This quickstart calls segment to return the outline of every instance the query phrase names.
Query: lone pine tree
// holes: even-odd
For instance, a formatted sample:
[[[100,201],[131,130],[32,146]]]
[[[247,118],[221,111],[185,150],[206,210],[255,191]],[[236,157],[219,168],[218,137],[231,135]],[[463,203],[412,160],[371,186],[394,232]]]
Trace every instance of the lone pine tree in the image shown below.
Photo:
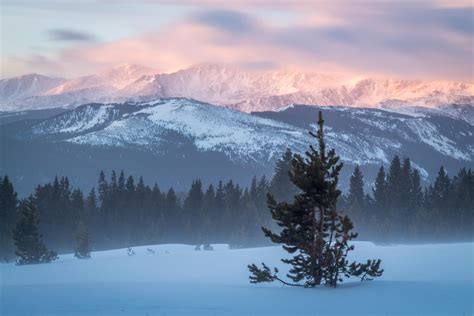
[[[334,149],[326,153],[326,145],[324,140],[322,112],[319,112],[318,129],[316,134],[310,132],[311,136],[318,140],[319,150],[310,145],[305,157],[298,155],[294,156],[290,177],[293,183],[300,189],[301,193],[295,195],[293,203],[282,202],[278,203],[272,195],[268,194],[267,204],[273,218],[282,229],[279,233],[274,233],[269,229],[262,227],[263,233],[275,243],[282,244],[284,249],[294,256],[290,259],[282,259],[282,262],[292,266],[286,276],[294,282],[286,282],[278,276],[278,269],[271,269],[262,262],[262,269],[253,264],[248,266],[251,273],[250,279],[251,283],[279,281],[285,284],[294,286],[313,287],[320,285],[335,287],[337,283],[343,281],[342,276],[355,276],[365,280],[380,276],[384,271],[380,268],[381,260],[369,260],[365,263],[348,262],[347,257],[348,252],[354,249],[353,245],[349,246],[348,242],[357,237],[356,233],[351,232],[353,225],[350,219],[346,216],[339,214],[336,209],[336,202],[341,193],[337,188],[338,176],[342,166]]]
[[[81,221],[78,225],[75,238],[76,240],[75,252],[74,256],[78,258],[79,259],[86,259],[91,257],[90,254],[90,249],[89,234],[87,226]]]
[[[37,208],[31,198],[29,198],[21,203],[19,210],[20,212],[20,217],[13,231],[13,235],[14,243],[17,249],[14,253],[18,256],[17,261],[18,265],[50,262],[58,258],[56,253],[47,249],[47,248],[41,240],[42,236],[39,232],[39,216]]]

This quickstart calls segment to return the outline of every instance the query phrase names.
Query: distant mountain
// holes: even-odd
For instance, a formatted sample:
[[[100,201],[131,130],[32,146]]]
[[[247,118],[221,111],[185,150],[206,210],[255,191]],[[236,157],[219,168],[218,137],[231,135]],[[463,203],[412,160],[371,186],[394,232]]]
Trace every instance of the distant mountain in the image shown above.
[[[474,156],[474,127],[464,121],[432,111],[419,109],[407,114],[377,109],[358,109],[347,107],[320,107],[296,105],[277,111],[260,112],[249,114],[183,98],[173,98],[142,102],[133,102],[117,104],[88,104],[69,111],[41,115],[37,112],[25,112],[16,115],[0,113],[0,124],[3,117],[8,120],[0,128],[0,140],[4,149],[0,173],[10,174],[23,194],[32,189],[34,184],[50,180],[55,175],[70,175],[72,183],[86,188],[95,184],[99,170],[123,169],[132,174],[145,176],[148,181],[157,181],[161,185],[174,185],[178,190],[189,185],[191,180],[199,177],[205,182],[231,178],[244,185],[254,175],[272,175],[275,162],[288,146],[295,152],[304,152],[311,140],[307,132],[314,129],[315,120],[318,110],[322,110],[327,124],[326,135],[329,147],[334,147],[346,165],[342,178],[344,186],[355,164],[361,165],[369,181],[373,179],[380,164],[387,164],[395,154],[410,157],[425,179],[432,179],[442,164],[452,173],[462,166],[471,166]]]
[[[361,76],[357,77],[339,74],[305,73],[293,71],[251,71],[227,66],[211,64],[198,65],[169,74],[158,74],[152,69],[141,66],[124,64],[98,74],[69,80],[60,79],[56,84],[51,84],[48,89],[32,89],[24,91],[20,87],[15,94],[4,89],[0,90],[0,110],[17,110],[59,107],[74,107],[87,102],[118,102],[151,100],[159,98],[186,97],[247,112],[272,110],[292,104],[330,105],[364,107],[376,107],[387,105],[394,107],[418,106],[434,108],[451,104],[474,105],[474,84],[470,83],[439,81],[401,80]],[[27,76],[0,81],[0,87],[7,85],[7,81],[23,82]],[[27,82],[16,85],[28,87]]]
[[[58,78],[51,78],[36,74],[30,74],[14,78],[0,80],[0,100],[2,107],[12,102],[34,96],[46,94],[52,89],[66,82],[66,79]]]
[[[28,75],[10,79],[0,80],[0,110],[10,111],[44,109],[49,108],[70,108],[90,102],[111,102],[121,100],[117,92],[145,75],[157,72],[154,69],[137,65],[122,64],[94,75],[90,75],[68,80],[64,79],[56,79],[38,75]],[[10,91],[16,91],[14,94]]]

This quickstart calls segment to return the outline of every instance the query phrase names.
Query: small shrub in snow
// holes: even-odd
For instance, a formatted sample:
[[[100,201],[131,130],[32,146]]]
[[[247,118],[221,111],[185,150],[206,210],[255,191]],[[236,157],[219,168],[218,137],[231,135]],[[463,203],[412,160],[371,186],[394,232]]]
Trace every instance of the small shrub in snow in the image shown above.
[[[215,249],[209,244],[204,244],[203,246],[203,250],[206,251],[212,251]]]
[[[130,256],[134,256],[135,254],[134,250],[130,247],[128,247],[127,250],[127,255]]]

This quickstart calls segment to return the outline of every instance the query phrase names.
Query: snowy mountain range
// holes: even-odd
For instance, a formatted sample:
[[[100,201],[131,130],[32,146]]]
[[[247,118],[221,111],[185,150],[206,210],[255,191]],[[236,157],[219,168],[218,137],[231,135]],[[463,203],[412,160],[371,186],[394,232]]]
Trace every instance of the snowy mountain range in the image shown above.
[[[341,107],[321,107],[298,105],[291,106],[274,111],[246,113],[184,98],[172,98],[141,102],[131,102],[115,104],[87,104],[61,113],[40,111],[0,114],[1,140],[6,149],[0,172],[9,174],[26,190],[36,183],[50,179],[57,174],[68,174],[76,185],[89,186],[95,184],[99,170],[124,169],[129,173],[145,175],[149,181],[157,181],[162,185],[187,186],[194,177],[214,182],[222,178],[231,178],[243,184],[254,175],[272,175],[274,163],[287,148],[300,153],[304,152],[311,140],[307,130],[313,130],[318,110],[322,110],[326,121],[326,135],[329,147],[334,147],[346,165],[342,179],[347,179],[355,164],[360,164],[370,182],[381,164],[388,164],[394,154],[410,157],[425,179],[433,179],[439,167],[443,164],[451,173],[464,166],[471,166],[474,156],[474,126],[449,114],[422,108],[415,108],[403,113],[380,109]]]
[[[272,110],[292,104],[333,105],[363,107],[379,107],[402,108],[408,106],[417,106],[433,108],[453,104],[474,104],[474,84],[460,82],[438,81],[404,80],[335,74],[305,73],[294,71],[267,71],[245,70],[229,66],[210,64],[198,65],[172,73],[164,74],[145,66],[123,64],[97,74],[73,79],[51,78],[34,74],[8,79],[0,80],[0,110],[13,111],[62,107],[68,108],[91,102],[102,102],[148,101],[158,98],[184,97],[236,109],[247,112]]]

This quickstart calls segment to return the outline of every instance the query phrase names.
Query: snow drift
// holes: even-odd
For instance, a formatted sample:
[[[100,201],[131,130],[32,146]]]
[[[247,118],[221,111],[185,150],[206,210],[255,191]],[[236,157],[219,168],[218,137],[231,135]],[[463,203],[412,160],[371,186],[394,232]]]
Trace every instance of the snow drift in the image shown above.
[[[284,287],[278,284],[249,285],[247,263],[264,261],[279,266],[284,273],[286,267],[278,261],[286,253],[277,247],[230,250],[224,245],[214,245],[215,251],[194,251],[194,246],[178,245],[158,245],[133,248],[136,254],[128,257],[126,249],[93,252],[90,260],[78,260],[71,254],[60,255],[60,259],[50,264],[23,266],[16,266],[12,263],[0,265],[1,277],[1,315],[275,315],[327,315],[332,314],[355,315],[363,314],[386,315],[469,315],[473,313],[472,299],[474,295],[473,255],[474,243],[383,246],[365,242],[355,242],[356,249],[351,259],[363,260],[373,257],[381,258],[385,272],[381,278],[371,282],[347,282],[335,289],[327,288],[308,289]]]

